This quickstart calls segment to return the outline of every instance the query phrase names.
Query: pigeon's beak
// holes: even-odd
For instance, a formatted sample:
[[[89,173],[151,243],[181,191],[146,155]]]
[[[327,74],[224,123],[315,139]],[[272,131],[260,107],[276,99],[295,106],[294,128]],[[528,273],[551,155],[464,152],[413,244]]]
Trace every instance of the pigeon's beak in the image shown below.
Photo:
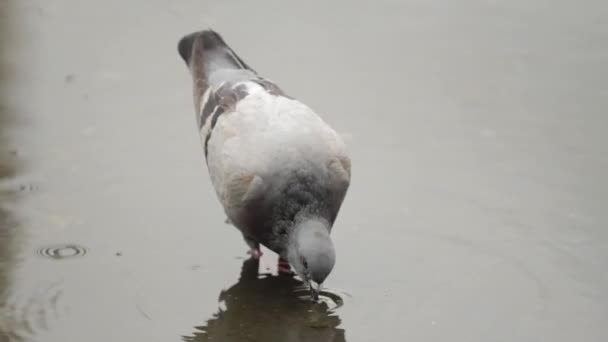
[[[319,293],[321,289],[321,284],[318,284],[311,280],[310,279],[309,283],[311,298],[314,302],[318,301],[319,297]]]

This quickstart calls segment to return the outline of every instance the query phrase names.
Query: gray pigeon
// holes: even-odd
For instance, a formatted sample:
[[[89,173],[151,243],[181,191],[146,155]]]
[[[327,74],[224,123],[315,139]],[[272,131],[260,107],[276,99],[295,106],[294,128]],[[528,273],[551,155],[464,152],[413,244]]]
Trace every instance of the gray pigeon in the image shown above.
[[[193,79],[194,106],[211,181],[228,218],[242,233],[253,257],[260,257],[260,244],[279,254],[280,258],[287,261],[301,278],[309,285],[314,296],[333,268],[335,261],[335,253],[330,233],[350,184],[351,162],[343,140],[336,132],[306,105],[285,94],[276,84],[260,76],[250,67],[228,46],[220,35],[211,29],[185,35],[178,43],[178,52],[187,64]]]

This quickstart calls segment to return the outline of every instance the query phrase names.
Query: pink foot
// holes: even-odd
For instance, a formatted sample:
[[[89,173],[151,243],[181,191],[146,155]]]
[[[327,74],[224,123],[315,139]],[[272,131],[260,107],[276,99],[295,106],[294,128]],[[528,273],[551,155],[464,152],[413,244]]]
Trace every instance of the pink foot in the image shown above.
[[[249,253],[253,259],[260,259],[263,254],[261,250],[258,248],[253,248],[248,251],[248,255]]]
[[[287,261],[281,258],[278,261],[277,266],[279,274],[288,275],[293,275],[294,273],[291,269],[291,267]]]

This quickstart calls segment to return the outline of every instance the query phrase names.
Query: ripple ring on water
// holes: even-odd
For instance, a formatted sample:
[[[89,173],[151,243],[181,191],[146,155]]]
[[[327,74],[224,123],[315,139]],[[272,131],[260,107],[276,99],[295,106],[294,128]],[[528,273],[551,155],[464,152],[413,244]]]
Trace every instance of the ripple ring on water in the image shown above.
[[[38,249],[38,254],[44,257],[53,259],[58,260],[66,259],[76,257],[83,257],[87,252],[87,248],[73,244],[66,244],[64,245],[59,245],[49,246]]]
[[[343,291],[334,289],[324,288],[319,292],[319,296],[318,303],[324,303],[329,311],[333,311],[343,306],[345,297],[351,297],[351,295]],[[302,300],[309,300],[311,299],[309,291],[307,287],[301,287],[295,290],[295,294]]]

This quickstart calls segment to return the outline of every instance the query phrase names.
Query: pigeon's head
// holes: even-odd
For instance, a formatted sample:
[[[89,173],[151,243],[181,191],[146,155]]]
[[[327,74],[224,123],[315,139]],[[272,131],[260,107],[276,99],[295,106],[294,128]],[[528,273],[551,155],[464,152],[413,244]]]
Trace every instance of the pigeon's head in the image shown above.
[[[314,288],[315,282],[318,288],[319,288],[331,271],[335,263],[335,251],[329,233],[329,224],[324,220],[309,219],[296,224],[291,234],[287,251],[287,258],[289,262],[294,268],[298,275],[309,284],[314,295],[319,290]]]

